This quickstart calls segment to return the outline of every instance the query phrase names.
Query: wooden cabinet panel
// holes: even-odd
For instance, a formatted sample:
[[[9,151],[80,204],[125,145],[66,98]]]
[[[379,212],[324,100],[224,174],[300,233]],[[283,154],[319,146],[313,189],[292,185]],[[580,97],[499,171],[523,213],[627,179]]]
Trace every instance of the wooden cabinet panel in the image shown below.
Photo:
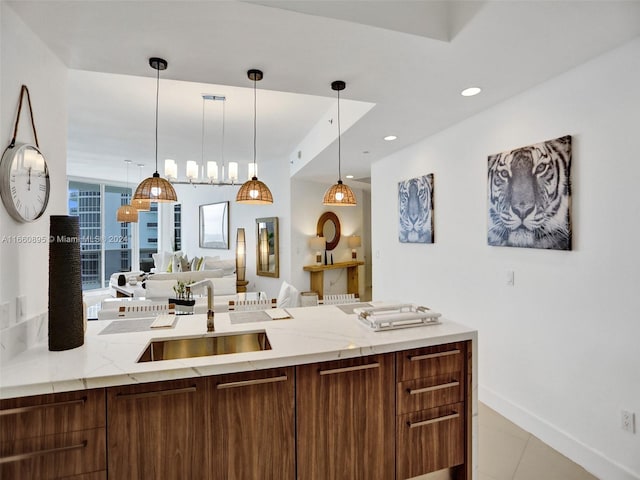
[[[346,360],[305,365],[296,367],[297,442],[298,448],[298,480],[386,480],[394,478],[395,463],[394,408],[394,354],[386,354]]]
[[[206,479],[208,474],[205,451],[208,447],[205,434],[209,409],[205,406],[206,390],[206,379],[188,379],[140,385],[108,388],[107,393],[108,468],[110,479]]]
[[[464,351],[465,347],[463,342],[455,343],[415,349],[397,353],[397,377],[398,381],[402,381],[463,371],[464,365]]]
[[[400,480],[465,463],[465,413],[463,403],[457,404],[411,413],[397,417],[396,433],[397,437],[397,477]]]
[[[34,396],[12,399],[7,399],[0,401],[0,443],[11,442],[21,439],[97,428],[105,426],[105,404],[104,389]]]
[[[462,372],[457,372],[448,374],[414,380],[405,381],[397,383],[397,414],[403,414],[408,413],[463,401],[463,396],[465,379]]]
[[[211,411],[212,442],[211,449],[213,463],[210,471],[216,473],[210,478],[230,480],[244,480],[248,479],[277,480],[295,479],[295,368],[285,368],[218,376],[211,378],[209,384]]]
[[[93,429],[59,434],[25,438],[13,441],[4,442],[0,444],[0,479],[35,479],[42,480],[57,479],[91,471],[105,470],[106,466],[105,442],[106,434],[104,428]]]

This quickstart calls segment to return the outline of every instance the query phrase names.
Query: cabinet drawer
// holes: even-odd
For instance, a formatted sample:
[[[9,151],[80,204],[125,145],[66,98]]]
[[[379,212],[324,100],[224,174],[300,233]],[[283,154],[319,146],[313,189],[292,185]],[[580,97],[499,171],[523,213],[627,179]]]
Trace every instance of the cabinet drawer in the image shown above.
[[[463,401],[463,385],[461,372],[455,372],[455,373],[401,382],[397,383],[397,410],[398,414],[403,414],[451,404]]]
[[[65,393],[34,396],[0,401],[0,443],[11,442],[19,439],[72,432],[105,426],[105,402],[104,389],[98,389]]]
[[[465,344],[461,342],[455,343],[415,349],[397,353],[397,377],[398,381],[402,381],[463,371]]]
[[[465,454],[464,433],[464,412],[462,403],[451,405],[408,414],[397,417],[396,431],[397,437],[397,479],[404,479],[446,468],[452,467],[464,463]]]
[[[74,476],[87,472],[95,472],[106,469],[106,436],[105,427],[83,431],[29,438],[0,444],[0,478],[15,479],[33,479],[46,480]]]

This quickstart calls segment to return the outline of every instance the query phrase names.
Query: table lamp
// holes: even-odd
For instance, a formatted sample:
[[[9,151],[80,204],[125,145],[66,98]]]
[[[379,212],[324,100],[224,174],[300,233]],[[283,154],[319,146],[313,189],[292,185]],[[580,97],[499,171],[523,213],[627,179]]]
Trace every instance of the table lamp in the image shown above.
[[[357,255],[356,248],[360,247],[361,245],[361,237],[358,235],[353,235],[348,238],[348,245],[352,250],[352,258],[353,260],[357,259]]]
[[[326,242],[325,237],[319,236],[309,238],[309,245],[311,249],[316,252],[316,264],[322,264],[322,250],[325,250],[326,246]]]

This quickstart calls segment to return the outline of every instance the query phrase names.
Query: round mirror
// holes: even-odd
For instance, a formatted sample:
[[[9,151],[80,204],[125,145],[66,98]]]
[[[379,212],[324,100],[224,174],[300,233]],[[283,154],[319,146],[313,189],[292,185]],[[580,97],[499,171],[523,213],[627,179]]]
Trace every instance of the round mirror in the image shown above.
[[[336,214],[332,212],[325,212],[320,217],[317,224],[317,236],[323,236],[326,240],[326,250],[333,250],[339,243],[341,233],[340,230],[340,223]]]

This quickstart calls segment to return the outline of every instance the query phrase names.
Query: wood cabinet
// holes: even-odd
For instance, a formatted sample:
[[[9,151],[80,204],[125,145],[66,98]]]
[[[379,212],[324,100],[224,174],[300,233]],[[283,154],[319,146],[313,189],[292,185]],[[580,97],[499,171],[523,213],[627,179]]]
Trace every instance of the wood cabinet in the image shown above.
[[[40,479],[45,480],[62,478],[95,479],[104,479],[106,470],[104,390],[100,389],[76,392],[42,395],[0,401],[0,478],[14,479]]]
[[[395,463],[394,406],[394,354],[385,354],[345,360],[311,364],[296,367],[296,383],[298,480],[329,480],[333,479],[366,480],[386,480],[394,478]]]
[[[449,468],[451,477],[457,480],[471,480],[470,451],[470,354],[470,345],[466,342],[455,343],[404,351],[396,354],[397,381],[396,390],[396,436],[397,440],[396,461],[396,478],[400,480],[444,469]]]
[[[228,480],[256,478],[282,480],[295,478],[295,460],[294,367],[193,379],[162,382],[151,384],[109,388],[107,393],[108,427],[109,479],[222,479]]]
[[[210,470],[213,474],[210,479],[241,480],[250,479],[273,480],[295,480],[295,371],[293,367],[279,369],[273,369],[212,377],[209,383],[211,414],[211,436],[212,440],[210,449],[212,464]]]
[[[110,479],[206,479],[208,474],[206,461],[208,445],[206,441],[206,426],[208,422],[209,409],[206,404],[206,379],[193,379],[169,381],[147,384],[107,388],[108,473]]]

